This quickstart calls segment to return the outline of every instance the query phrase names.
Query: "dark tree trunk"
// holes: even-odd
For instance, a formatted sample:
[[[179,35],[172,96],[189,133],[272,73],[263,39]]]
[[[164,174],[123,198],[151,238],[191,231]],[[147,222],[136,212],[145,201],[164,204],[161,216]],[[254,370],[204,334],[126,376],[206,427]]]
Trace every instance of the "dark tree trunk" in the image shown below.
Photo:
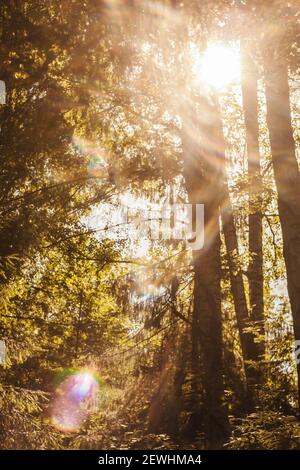
[[[283,238],[283,249],[286,268],[288,289],[293,319],[295,339],[300,341],[300,174],[296,156],[291,119],[287,65],[275,46],[264,53],[264,64],[267,107],[267,122],[269,130],[273,166],[278,195],[278,206]],[[297,365],[299,403],[300,405],[300,364]]]
[[[256,67],[246,45],[242,40],[241,47],[242,79],[242,90],[243,104],[246,132],[246,137],[248,164],[249,200],[249,246],[250,258],[248,270],[250,294],[250,314],[251,320],[256,325],[260,340],[256,343],[258,346],[254,351],[254,360],[259,361],[260,357],[264,354],[265,347],[264,342],[264,302],[263,277],[262,225],[262,192],[263,188],[261,172],[259,145],[258,108],[257,83],[257,74]],[[259,381],[259,372],[256,377]]]
[[[214,124],[212,131],[211,131],[216,148],[215,150],[219,157],[219,164],[221,175],[221,185],[219,189],[220,197],[220,207],[229,271],[231,287],[235,310],[237,323],[244,363],[246,379],[246,383],[245,408],[249,410],[254,406],[254,386],[257,382],[256,373],[256,368],[252,365],[258,354],[258,348],[254,340],[254,334],[245,331],[250,325],[250,318],[247,303],[244,282],[242,273],[237,264],[239,253],[238,241],[233,211],[230,198],[225,158],[225,141],[223,133],[221,116],[217,102],[215,99]]]
[[[247,409],[252,409],[254,401],[254,386],[257,381],[256,366],[253,370],[252,361],[256,360],[258,356],[258,349],[257,345],[254,341],[254,337],[253,333],[244,330],[250,326],[250,319],[248,309],[242,272],[237,266],[236,259],[239,254],[239,250],[235,224],[227,183],[225,180],[223,200],[224,203],[221,210],[222,223],[228,262],[231,288],[239,334],[244,362],[247,389],[246,391],[247,403],[245,403]]]
[[[194,297],[192,343],[192,371],[195,381],[201,375],[204,392],[202,420],[204,430],[210,447],[218,447],[228,436],[228,421],[224,398],[221,313],[221,286],[220,237],[219,214],[219,199],[216,195],[216,187],[220,181],[220,172],[215,162],[214,150],[209,147],[207,131],[199,121],[196,114],[189,119],[190,114],[184,115],[183,143],[184,163],[184,176],[190,204],[204,204],[205,236],[204,249],[193,251],[194,277]],[[196,432],[197,431],[198,417],[195,413],[193,418]],[[200,350],[201,362],[199,361],[198,350]],[[205,114],[206,109],[200,111]]]

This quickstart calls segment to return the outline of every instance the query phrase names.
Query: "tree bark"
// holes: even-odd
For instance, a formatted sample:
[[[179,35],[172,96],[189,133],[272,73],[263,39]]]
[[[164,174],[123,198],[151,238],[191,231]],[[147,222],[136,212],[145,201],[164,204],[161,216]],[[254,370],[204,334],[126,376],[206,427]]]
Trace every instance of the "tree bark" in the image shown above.
[[[237,264],[239,252],[238,240],[228,184],[225,152],[226,146],[222,126],[221,116],[216,99],[215,101],[215,120],[213,132],[216,149],[219,155],[219,164],[221,169],[222,179],[222,186],[220,189],[220,209],[229,270],[231,289],[234,305],[242,352],[246,379],[246,409],[250,410],[253,406],[255,401],[255,392],[254,387],[257,382],[257,368],[252,366],[258,355],[258,347],[254,340],[254,334],[245,330],[250,327],[250,317],[247,304],[243,274]]]
[[[222,331],[221,322],[221,285],[220,235],[219,216],[219,199],[216,195],[216,187],[219,183],[220,173],[218,167],[215,163],[215,156],[213,150],[207,144],[209,138],[203,125],[197,118],[196,114],[189,119],[190,114],[184,115],[183,134],[184,176],[190,204],[204,204],[204,220],[205,240],[203,250],[193,250],[194,283],[193,327],[192,338],[192,372],[195,381],[199,376],[200,368],[198,353],[198,347],[200,351],[202,372],[202,380],[204,392],[203,415],[203,426],[209,445],[214,448],[219,446],[228,436],[229,432],[227,412],[224,403]],[[194,416],[194,423],[197,428],[197,416]],[[205,114],[206,110],[202,108],[201,113]]]
[[[224,184],[223,205],[221,211],[222,223],[228,262],[231,288],[240,340],[244,363],[246,379],[248,403],[250,409],[254,400],[253,393],[250,389],[256,384],[256,370],[253,370],[252,361],[256,361],[259,354],[257,345],[254,341],[254,337],[253,333],[244,331],[250,326],[250,320],[245,291],[245,287],[242,272],[236,265],[236,259],[239,255],[238,243],[234,217],[227,184],[226,180]]]
[[[264,54],[264,65],[267,108],[267,123],[269,131],[274,173],[278,194],[278,207],[283,239],[283,250],[287,275],[287,282],[293,320],[295,339],[300,341],[300,174],[295,149],[291,119],[287,65],[284,58],[280,53],[279,48],[272,45]],[[300,406],[300,364],[297,364],[298,382],[298,397]]]
[[[249,200],[249,245],[250,259],[248,269],[250,297],[250,314],[251,320],[258,329],[259,336],[253,359],[259,361],[260,357],[264,354],[265,347],[264,342],[264,301],[263,278],[263,261],[262,238],[262,192],[263,188],[261,172],[259,144],[258,109],[257,84],[257,73],[255,65],[246,45],[242,40],[241,45],[242,91],[244,115],[246,130],[246,137],[248,164]]]

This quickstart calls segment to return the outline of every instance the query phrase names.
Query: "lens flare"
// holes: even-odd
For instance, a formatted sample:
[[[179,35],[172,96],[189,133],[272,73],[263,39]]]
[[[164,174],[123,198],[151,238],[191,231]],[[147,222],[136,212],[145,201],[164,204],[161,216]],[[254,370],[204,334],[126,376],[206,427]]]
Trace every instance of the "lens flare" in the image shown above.
[[[108,167],[107,156],[105,151],[98,143],[90,141],[89,140],[73,136],[73,145],[76,150],[80,153],[87,158],[87,164],[89,172],[97,176],[106,174],[106,171]]]
[[[88,370],[80,370],[63,373],[65,377],[60,383],[56,390],[52,411],[52,422],[55,427],[64,432],[74,432],[78,430],[87,418],[90,412],[95,410],[97,406],[97,401],[99,390],[99,382],[94,373]]]

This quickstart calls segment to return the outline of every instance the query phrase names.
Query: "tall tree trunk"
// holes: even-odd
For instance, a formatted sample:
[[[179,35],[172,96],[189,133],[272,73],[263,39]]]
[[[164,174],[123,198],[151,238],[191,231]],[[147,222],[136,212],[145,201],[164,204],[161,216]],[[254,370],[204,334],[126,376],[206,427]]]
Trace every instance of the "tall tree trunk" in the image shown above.
[[[197,377],[200,373],[200,364],[198,360],[198,347],[200,348],[202,375],[204,394],[203,419],[204,430],[211,447],[218,447],[228,436],[228,420],[224,400],[221,313],[221,287],[220,238],[219,215],[219,200],[216,196],[216,187],[219,183],[220,173],[214,163],[214,154],[205,143],[207,139],[206,132],[195,114],[191,119],[184,115],[183,143],[184,165],[184,175],[190,204],[204,204],[204,220],[205,240],[203,250],[193,250],[194,278],[194,295],[192,345],[193,354],[192,361],[193,373]],[[201,111],[205,113],[205,108]]]
[[[254,334],[245,330],[250,327],[250,320],[247,303],[244,282],[242,272],[238,267],[236,261],[239,255],[239,251],[238,242],[233,212],[227,182],[225,178],[223,197],[223,204],[221,210],[222,223],[229,269],[231,289],[235,310],[237,323],[244,363],[247,389],[246,394],[247,399],[246,408],[252,409],[254,401],[254,387],[257,382],[256,366],[253,370],[252,361],[256,360],[258,356],[258,349],[257,345],[254,341]]]
[[[263,262],[262,239],[262,204],[261,197],[263,188],[260,163],[259,142],[258,111],[257,80],[257,74],[256,67],[248,50],[247,45],[242,40],[241,44],[242,90],[243,104],[246,132],[246,137],[248,164],[249,196],[249,244],[250,260],[248,270],[250,294],[250,315],[251,319],[258,328],[260,341],[254,351],[254,360],[258,361],[260,356],[264,354],[264,304],[263,281]]]
[[[231,287],[235,310],[237,323],[244,363],[247,389],[246,392],[246,408],[251,409],[254,404],[254,387],[257,382],[256,371],[252,364],[258,356],[258,348],[255,342],[253,333],[244,331],[250,326],[250,321],[242,272],[237,265],[237,261],[239,254],[238,240],[228,184],[225,153],[225,140],[222,127],[221,115],[218,104],[217,97],[211,112],[214,117],[214,123],[211,132],[215,148],[215,152],[219,157],[218,166],[219,164],[221,175],[220,200],[220,209],[228,263]]]
[[[296,156],[291,117],[287,66],[283,57],[280,58],[279,48],[274,46],[264,53],[264,63],[267,109],[267,122],[269,130],[273,167],[278,194],[278,207],[283,239],[283,250],[287,275],[288,290],[291,306],[295,337],[296,341],[300,341],[300,174]],[[300,403],[300,364],[297,364],[299,405]]]
[[[220,284],[221,273],[220,258],[220,235],[217,230],[213,241],[209,241],[209,246],[205,249],[203,253],[194,252],[195,287],[194,290],[194,313],[198,320],[198,327],[201,349],[203,373],[204,403],[204,428],[211,447],[220,446],[222,442],[228,435],[228,425],[224,401],[223,364],[222,332],[221,325],[221,307]],[[218,213],[214,214],[214,208],[205,203],[205,227],[215,225],[216,230],[219,223]]]

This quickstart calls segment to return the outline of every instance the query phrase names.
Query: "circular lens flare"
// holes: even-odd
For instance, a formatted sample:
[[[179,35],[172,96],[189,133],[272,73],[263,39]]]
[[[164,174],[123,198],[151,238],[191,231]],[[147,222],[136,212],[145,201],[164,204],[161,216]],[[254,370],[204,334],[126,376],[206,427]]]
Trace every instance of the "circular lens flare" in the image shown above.
[[[81,370],[68,373],[58,386],[56,390],[52,411],[52,423],[60,430],[66,432],[75,432],[81,427],[91,411],[95,410],[99,389],[99,382],[95,376],[95,374],[87,370]]]

